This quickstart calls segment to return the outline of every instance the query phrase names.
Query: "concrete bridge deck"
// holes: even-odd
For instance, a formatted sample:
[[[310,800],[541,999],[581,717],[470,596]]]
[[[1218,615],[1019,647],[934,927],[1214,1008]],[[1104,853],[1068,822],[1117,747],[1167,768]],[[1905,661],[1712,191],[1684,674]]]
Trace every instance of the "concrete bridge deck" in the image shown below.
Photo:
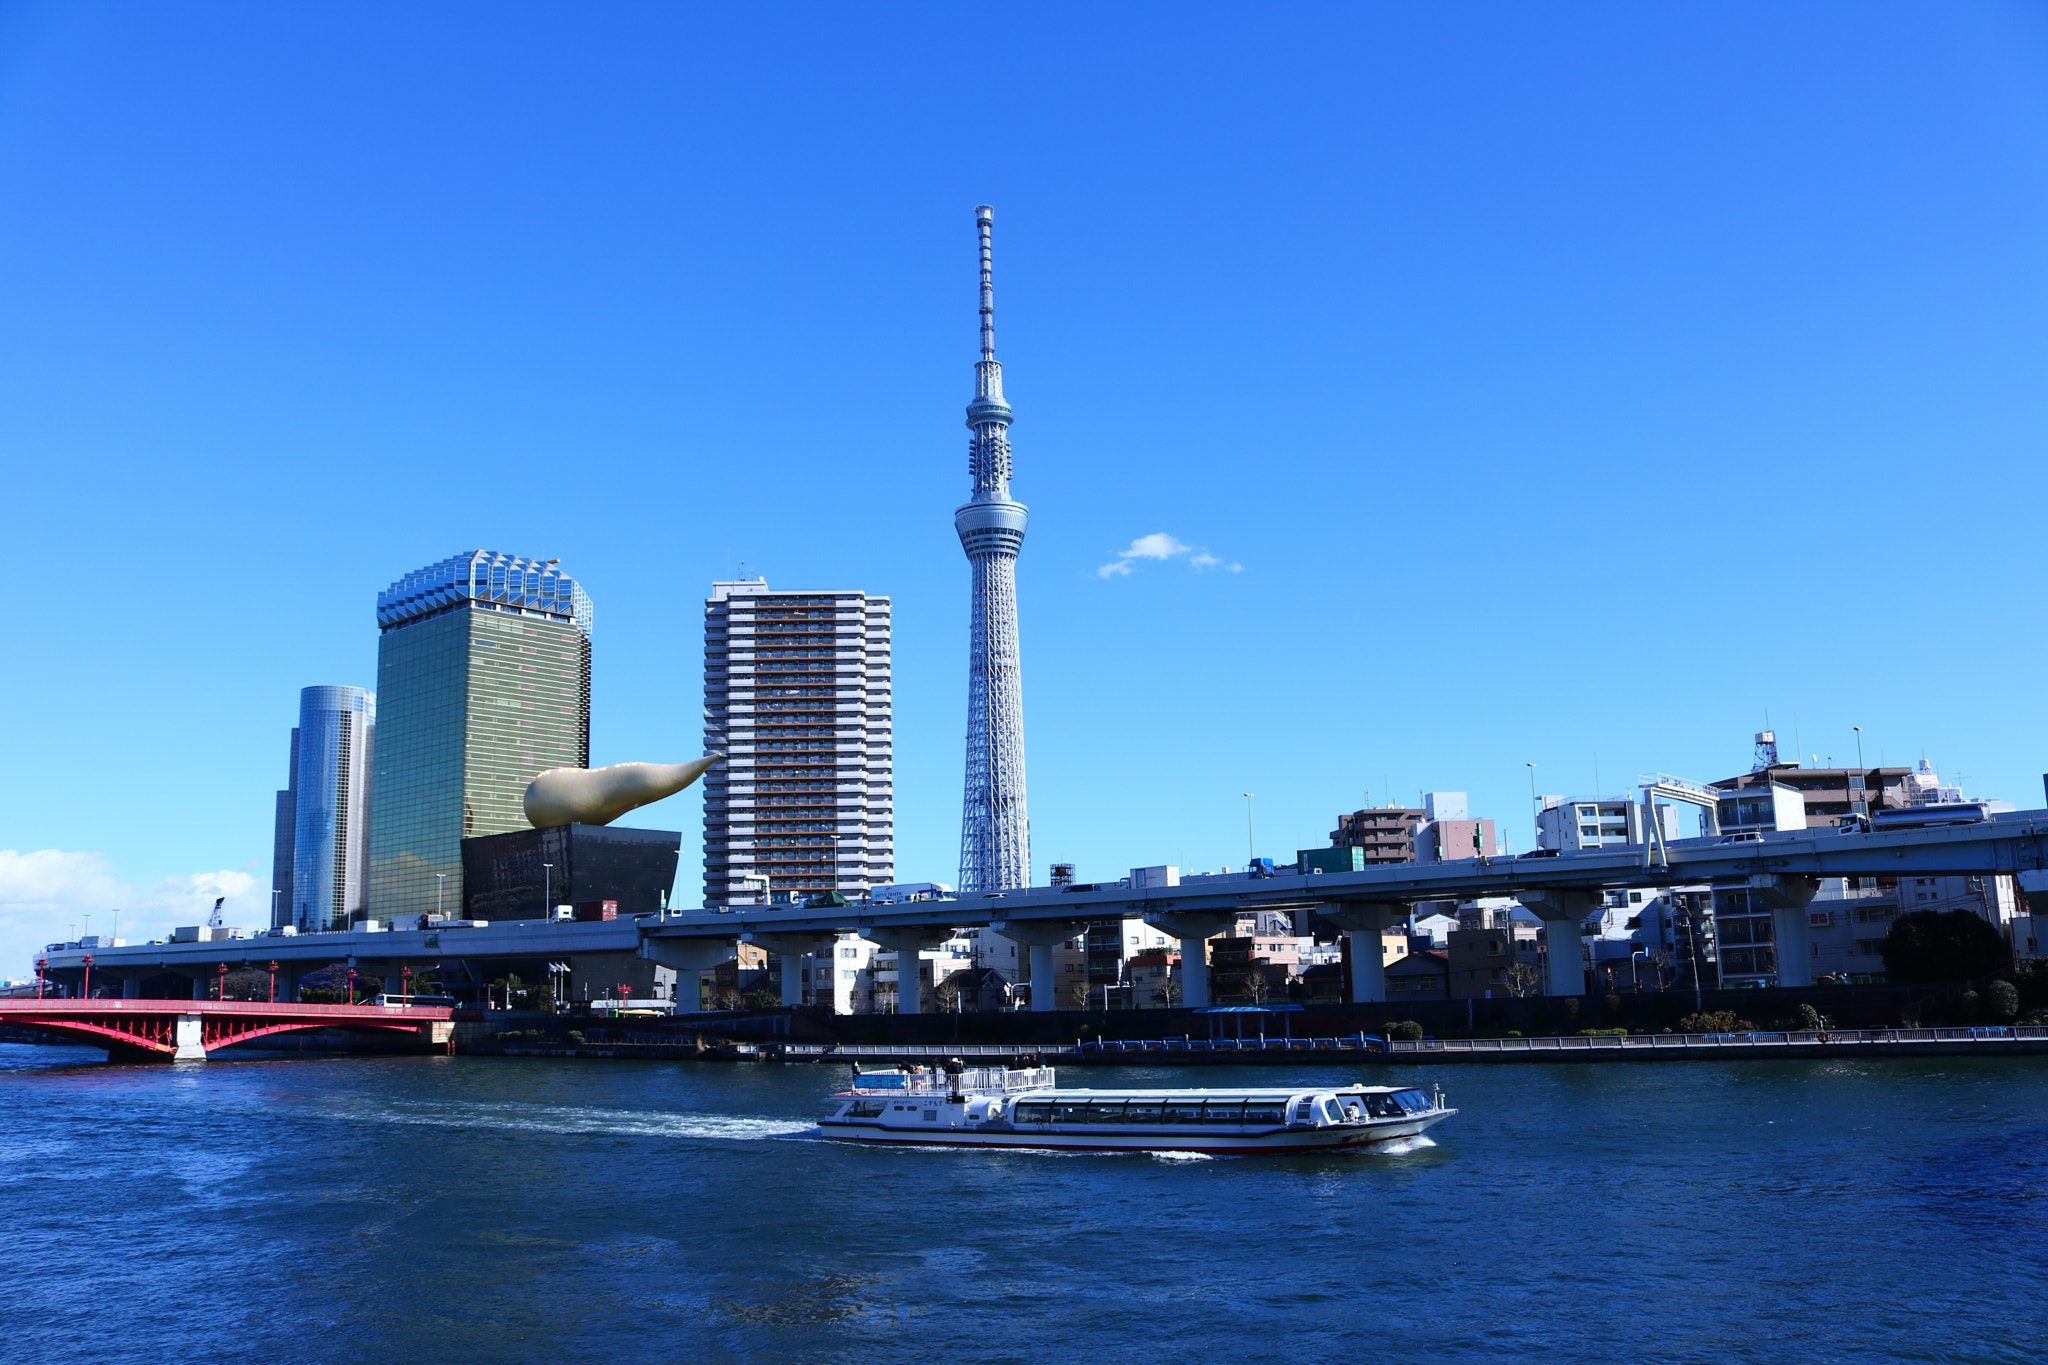
[[[2035,810],[1964,824],[1852,833],[1804,829],[1735,842],[1701,839],[1563,853],[1386,865],[1349,873],[1193,882],[1153,888],[1022,889],[939,900],[824,908],[774,907],[673,911],[599,923],[503,921],[481,927],[419,929],[49,951],[47,971],[67,984],[82,977],[89,951],[95,972],[128,985],[147,975],[177,972],[200,994],[222,964],[258,967],[272,960],[304,971],[336,961],[367,966],[571,958],[594,954],[638,955],[687,974],[705,971],[730,958],[740,940],[789,959],[824,951],[837,933],[854,932],[899,952],[935,946],[958,927],[983,926],[1028,946],[1034,1010],[1055,1006],[1054,948],[1092,922],[1136,916],[1187,944],[1220,934],[1243,910],[1295,910],[1322,931],[1347,933],[1376,944],[1379,930],[1417,901],[1513,895],[1554,929],[1572,935],[1608,889],[1691,884],[1749,887],[1775,909],[1785,986],[1805,986],[1807,907],[1822,877],[2017,874],[2024,894],[2048,901],[2048,810]],[[1354,954],[1354,1001],[1386,999],[1377,950]],[[1546,995],[1585,994],[1576,954],[1548,957]],[[1207,964],[1191,954],[1183,957],[1183,1001],[1192,1007],[1209,1004]],[[912,975],[899,984],[899,1012],[920,1013],[919,990]],[[799,1004],[800,974],[785,972],[785,1004]]]

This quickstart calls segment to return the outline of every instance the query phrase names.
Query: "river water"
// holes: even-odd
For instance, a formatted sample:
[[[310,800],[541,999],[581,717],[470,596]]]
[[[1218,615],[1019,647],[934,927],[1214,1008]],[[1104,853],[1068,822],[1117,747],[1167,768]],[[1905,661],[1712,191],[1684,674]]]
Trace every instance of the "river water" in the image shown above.
[[[0,1339],[10,1360],[402,1362],[1117,1361],[2039,1361],[2048,1357],[2048,1067],[2025,1059],[1470,1066],[1371,1071],[1371,1080],[1443,1085],[1461,1113],[1408,1153],[1247,1159],[872,1149],[821,1140],[811,1123],[842,1067],[433,1057],[232,1059],[199,1064],[108,1066],[93,1051],[0,1044],[0,1204],[9,1234],[0,1291]],[[1357,1070],[1088,1071],[1097,1084],[1268,1084],[1359,1079]]]

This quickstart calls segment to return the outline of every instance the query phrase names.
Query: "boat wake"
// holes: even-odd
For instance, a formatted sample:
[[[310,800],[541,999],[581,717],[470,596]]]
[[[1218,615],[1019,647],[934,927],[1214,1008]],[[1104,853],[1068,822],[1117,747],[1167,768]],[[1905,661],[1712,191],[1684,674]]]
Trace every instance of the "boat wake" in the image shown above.
[[[507,1131],[740,1141],[788,1138],[816,1130],[813,1122],[727,1115],[525,1105],[424,1103],[398,1106],[355,1117],[393,1123],[450,1128],[475,1128]]]
[[[1429,1148],[1433,1148],[1438,1145],[1434,1140],[1423,1134],[1394,1139],[1382,1144],[1375,1144],[1369,1148],[1353,1149],[1362,1155],[1375,1156],[1402,1155]]]

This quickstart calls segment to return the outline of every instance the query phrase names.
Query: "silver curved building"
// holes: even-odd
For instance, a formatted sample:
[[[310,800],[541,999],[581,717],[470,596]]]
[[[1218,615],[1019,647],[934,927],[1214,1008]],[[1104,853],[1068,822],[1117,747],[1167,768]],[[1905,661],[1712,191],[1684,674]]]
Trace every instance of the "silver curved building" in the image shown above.
[[[344,924],[365,906],[367,894],[369,807],[376,695],[356,686],[324,685],[303,688],[300,697],[299,723],[292,733],[292,786],[279,794],[273,925],[293,925],[307,933]]]
[[[1001,368],[994,351],[991,232],[993,209],[984,205],[976,209],[980,248],[980,359],[976,367],[976,394],[969,406],[971,499],[955,511],[955,527],[971,566],[972,602],[966,767],[959,883],[961,891],[991,891],[1030,885],[1030,865],[1015,568],[1027,528],[1027,508],[1009,497],[1011,461],[1007,432],[1013,413],[1003,397]]]

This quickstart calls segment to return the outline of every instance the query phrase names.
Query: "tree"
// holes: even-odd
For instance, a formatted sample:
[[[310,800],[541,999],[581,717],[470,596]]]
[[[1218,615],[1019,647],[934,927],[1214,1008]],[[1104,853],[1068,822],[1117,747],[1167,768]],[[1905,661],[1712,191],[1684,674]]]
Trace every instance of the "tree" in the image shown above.
[[[1085,977],[1068,983],[1067,993],[1073,1008],[1085,1010],[1090,1006],[1090,984]]]
[[[1969,911],[1917,911],[1900,916],[1892,925],[1881,946],[1888,979],[1895,984],[1937,984],[1991,976],[2011,969],[2010,951],[2002,934],[1985,919]]]
[[[2019,998],[2017,990],[2011,982],[2000,979],[1993,979],[1982,992],[1982,1002],[1985,1012],[1992,1021],[2001,1024],[2009,1023],[2018,1016],[2019,1008]]]
[[[1510,996],[1517,998],[1533,997],[1542,995],[1542,973],[1534,963],[1519,961],[1506,967],[1506,983]]]
[[[1178,1006],[1181,1002],[1181,987],[1179,981],[1168,979],[1153,991],[1153,1000],[1156,1005],[1166,1008]]]

